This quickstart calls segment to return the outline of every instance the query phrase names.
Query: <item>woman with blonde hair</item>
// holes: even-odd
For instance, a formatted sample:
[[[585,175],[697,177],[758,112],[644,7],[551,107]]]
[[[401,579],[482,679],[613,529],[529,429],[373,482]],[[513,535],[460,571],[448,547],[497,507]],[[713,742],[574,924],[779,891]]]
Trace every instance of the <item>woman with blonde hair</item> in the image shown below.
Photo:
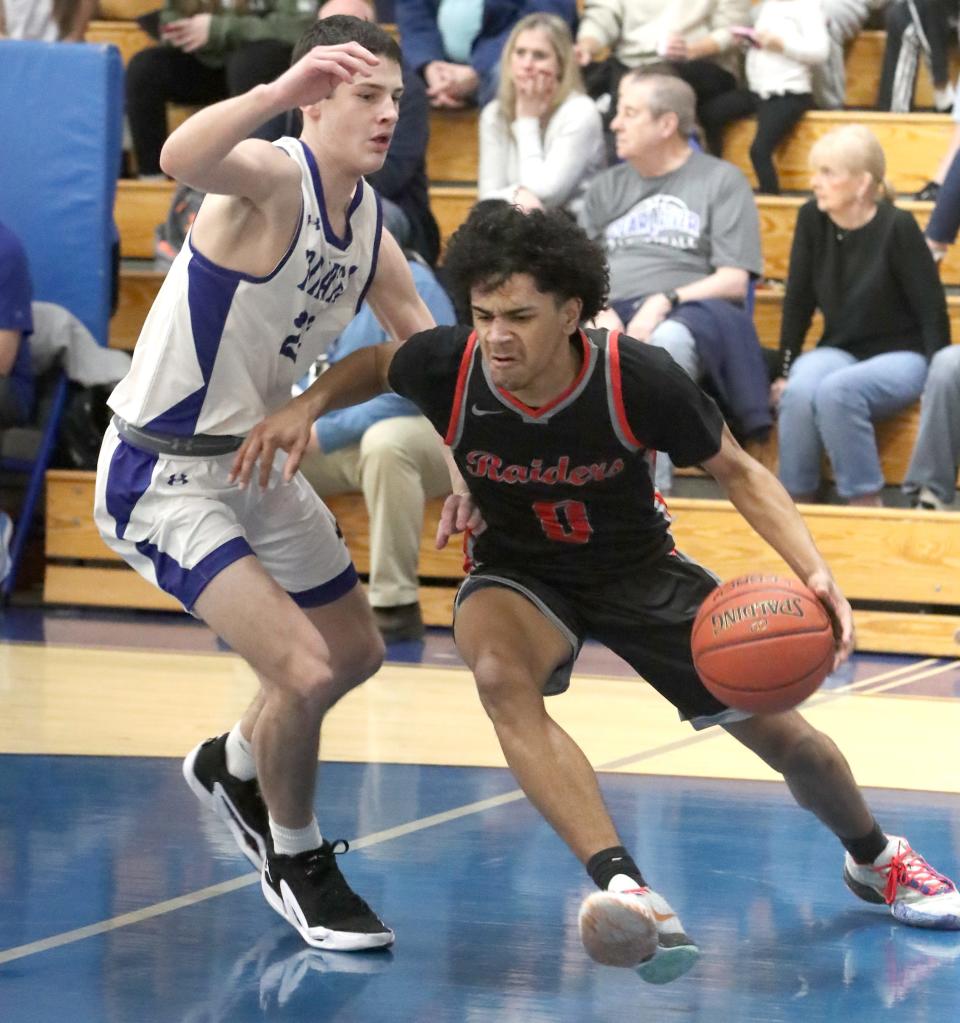
[[[771,402],[779,411],[779,477],[796,501],[815,500],[820,484],[823,451],[830,458],[839,496],[855,505],[880,506],[884,481],[873,424],[905,409],[920,397],[932,355],[951,341],[945,297],[932,256],[911,213],[893,206],[891,192],[884,182],[885,156],[877,138],[864,126],[851,124],[819,138],[810,153],[812,199],[799,210],[791,254],[782,321],[778,373],[771,389]],[[815,309],[822,310],[824,332],[814,348],[799,355]]]
[[[580,74],[573,52],[573,41],[567,24],[555,15],[534,13],[517,22],[504,47],[498,96],[481,112],[478,199],[503,198],[526,209],[537,207],[570,207],[576,203],[588,179],[605,164],[601,117],[594,104],[583,92]]]

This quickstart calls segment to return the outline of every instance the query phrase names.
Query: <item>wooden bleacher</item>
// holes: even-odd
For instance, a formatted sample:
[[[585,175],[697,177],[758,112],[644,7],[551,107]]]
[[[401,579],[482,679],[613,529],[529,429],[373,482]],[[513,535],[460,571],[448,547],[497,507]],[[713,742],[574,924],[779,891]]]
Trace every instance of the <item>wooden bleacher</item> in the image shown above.
[[[110,322],[109,347],[132,351],[135,345],[147,313],[163,281],[165,274],[161,271],[143,268],[123,268],[121,273],[118,310]]]
[[[893,114],[868,111],[809,111],[774,157],[783,191],[807,191],[809,186],[808,152],[818,138],[837,127],[853,123],[864,123],[876,134],[887,154],[887,179],[899,193],[910,193],[919,190],[926,183],[945,152],[953,129],[953,121],[948,115],[928,113]],[[430,182],[475,184],[478,155],[477,111],[434,111],[431,115],[431,136],[427,159]],[[756,182],[749,156],[749,148],[756,131],[753,118],[735,122],[727,129],[724,156],[742,170],[755,187]]]
[[[115,21],[130,21],[158,10],[162,5],[161,0],[99,0],[97,7],[97,14],[100,19]]]
[[[769,348],[778,348],[782,313],[783,291],[762,288],[757,290],[755,297],[754,320],[762,346]],[[947,295],[947,305],[953,343],[960,343],[960,295]],[[822,333],[822,320],[818,312],[814,317],[804,345],[805,350],[813,346]]]
[[[946,150],[954,125],[950,115],[929,113],[893,113],[855,110],[833,111],[814,110],[807,113],[773,158],[783,191],[804,191],[809,188],[810,172],[808,161],[809,152],[816,140],[836,127],[853,123],[864,124],[874,132],[883,147],[887,160],[887,179],[899,193],[915,192],[925,185]],[[755,133],[753,119],[733,123],[726,131],[724,157],[742,169],[754,187],[756,180],[749,158],[749,148]]]
[[[861,32],[847,47],[845,60],[846,78],[845,107],[850,108],[871,108],[875,106],[879,89],[879,80],[886,40],[886,31],[867,30]],[[921,60],[914,95],[914,105],[919,108],[933,108],[933,85],[926,62]],[[950,80],[955,81],[960,70],[960,55],[954,49],[950,55]]]
[[[915,604],[927,613],[900,611],[865,611],[856,613],[861,649],[945,656],[960,655],[956,634],[960,625],[960,534],[953,514],[887,510],[871,511],[825,506],[805,506],[804,516],[846,595],[856,601],[887,601],[894,592],[899,602]],[[94,473],[54,470],[48,473],[45,596],[47,603],[177,610],[177,603],[141,579],[104,545],[90,519]],[[766,544],[753,533],[726,501],[675,499],[670,502],[678,546],[728,579],[748,569],[758,571],[785,571],[785,566]],[[462,577],[462,557],[455,547],[437,553],[432,540],[441,502],[435,500],[428,505],[421,543],[421,578],[420,599],[427,624],[449,625],[455,588]],[[360,495],[343,495],[329,500],[361,573],[369,570],[365,506]]]
[[[153,257],[153,233],[156,225],[165,220],[174,188],[173,182],[120,180],[118,186],[115,214],[121,237],[121,251],[125,258],[148,259]],[[757,195],[756,200],[760,216],[765,278],[779,280],[786,278],[794,227],[799,207],[806,201],[806,197]],[[430,189],[430,203],[445,240],[464,221],[477,196],[476,184],[434,185]],[[948,286],[960,286],[960,247],[951,247],[941,265],[940,272],[943,283]],[[932,203],[902,199],[897,204],[913,213],[921,227],[925,227],[932,210]]]
[[[104,20],[92,20],[88,25],[85,40],[90,43],[115,45],[119,49],[125,68],[134,54],[147,47],[156,45],[156,41],[149,36],[134,20]]]

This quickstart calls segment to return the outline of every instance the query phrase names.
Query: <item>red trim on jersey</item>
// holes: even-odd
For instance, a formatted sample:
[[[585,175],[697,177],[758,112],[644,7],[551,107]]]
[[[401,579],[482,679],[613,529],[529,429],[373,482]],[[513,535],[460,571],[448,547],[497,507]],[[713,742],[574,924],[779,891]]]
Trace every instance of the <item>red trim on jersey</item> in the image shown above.
[[[613,393],[613,402],[616,415],[622,432],[629,442],[637,447],[643,449],[644,445],[634,434],[626,416],[623,399],[620,364],[619,341],[622,332],[614,330],[608,333],[608,350],[610,355],[611,375],[611,385]]]
[[[582,357],[580,370],[571,384],[559,395],[546,404],[538,408],[532,408],[521,401],[508,391],[502,388],[497,388],[499,394],[510,404],[519,410],[527,417],[536,419],[545,415],[567,399],[572,392],[580,385],[588,369],[587,337],[583,331],[579,329],[578,334],[582,347]]]
[[[472,331],[467,340],[460,364],[455,390],[454,399],[447,431],[443,441],[448,446],[452,446],[453,440],[456,434],[456,426],[459,421],[465,392],[466,380],[473,357],[477,339],[476,331]]]

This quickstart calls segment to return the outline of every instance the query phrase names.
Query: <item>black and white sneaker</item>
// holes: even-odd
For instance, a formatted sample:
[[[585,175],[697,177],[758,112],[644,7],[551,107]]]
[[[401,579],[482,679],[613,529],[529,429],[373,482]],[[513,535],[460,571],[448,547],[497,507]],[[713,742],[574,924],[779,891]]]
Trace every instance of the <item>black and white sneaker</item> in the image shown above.
[[[268,903],[297,930],[309,945],[330,950],[349,951],[386,947],[394,942],[394,932],[386,927],[364,901],[351,890],[339,869],[335,856],[348,850],[349,846],[345,839],[331,843],[325,840],[320,848],[292,856],[269,854],[261,878],[262,891]]]
[[[262,869],[270,842],[268,811],[260,792],[257,780],[242,781],[229,773],[226,766],[226,734],[202,742],[183,761],[182,769],[185,780],[202,804],[226,823],[242,852],[258,870]]]

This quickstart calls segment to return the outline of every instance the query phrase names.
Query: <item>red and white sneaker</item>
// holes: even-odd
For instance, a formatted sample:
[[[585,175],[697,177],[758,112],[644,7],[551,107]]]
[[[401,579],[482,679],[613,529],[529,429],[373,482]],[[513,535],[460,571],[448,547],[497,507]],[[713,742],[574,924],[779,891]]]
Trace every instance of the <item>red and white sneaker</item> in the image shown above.
[[[860,898],[871,903],[889,905],[894,918],[910,926],[944,930],[960,930],[960,895],[953,881],[936,871],[900,837],[889,836],[885,851],[870,865],[858,865],[848,853],[845,858],[843,878],[848,887]]]
[[[604,891],[593,893],[584,900],[579,915],[580,935],[585,948],[594,960],[606,965],[632,967],[644,981],[655,984],[666,984],[690,970],[699,956],[699,949],[686,934],[676,914],[664,898],[649,888],[644,887],[621,892]]]

